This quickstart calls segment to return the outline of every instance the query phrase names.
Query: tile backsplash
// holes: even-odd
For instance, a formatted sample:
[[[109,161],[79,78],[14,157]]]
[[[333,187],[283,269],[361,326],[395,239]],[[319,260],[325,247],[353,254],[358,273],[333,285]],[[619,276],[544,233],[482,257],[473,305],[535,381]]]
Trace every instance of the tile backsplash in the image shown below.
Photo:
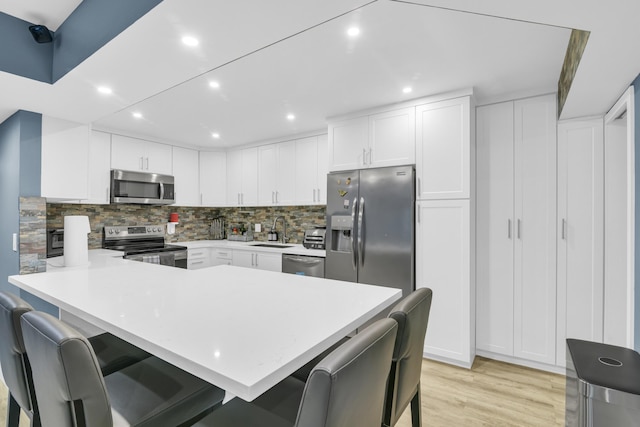
[[[179,219],[175,234],[166,236],[167,242],[179,242],[210,239],[210,226],[213,218],[224,217],[226,224],[243,224],[248,228],[254,229],[254,224],[260,223],[263,231],[254,234],[254,240],[266,241],[268,231],[277,216],[283,216],[287,224],[287,233],[290,243],[302,243],[304,230],[316,226],[325,226],[325,205],[301,206],[222,208],[136,205],[121,204],[101,205],[46,203],[46,218],[47,228],[63,228],[64,216],[71,215],[85,215],[89,217],[91,232],[89,236],[89,248],[94,249],[102,247],[103,226],[156,224],[168,222],[170,213],[178,213]],[[279,220],[275,230],[282,233],[282,224]]]

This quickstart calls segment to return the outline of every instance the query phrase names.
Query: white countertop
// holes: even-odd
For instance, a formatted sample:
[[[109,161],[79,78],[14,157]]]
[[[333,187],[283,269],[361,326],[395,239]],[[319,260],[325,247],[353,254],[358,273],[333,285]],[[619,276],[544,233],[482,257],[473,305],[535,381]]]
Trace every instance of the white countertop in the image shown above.
[[[402,292],[397,289],[229,266],[220,266],[199,270],[189,270],[125,260],[116,251],[92,250],[89,254],[89,265],[81,267],[52,267],[45,273],[9,277],[10,283],[56,305],[61,309],[116,335],[221,388],[248,401],[252,400],[298,369],[314,357],[400,298]]]
[[[247,250],[288,254],[303,255],[321,257],[326,257],[326,250],[308,249],[301,244],[287,244],[283,245],[277,242],[271,242],[257,241],[245,242],[222,240],[197,240],[199,241],[179,242],[171,242],[174,244],[184,246],[189,249],[210,248],[226,248],[242,250]],[[283,247],[274,248],[259,246],[254,246],[258,244],[275,244]]]

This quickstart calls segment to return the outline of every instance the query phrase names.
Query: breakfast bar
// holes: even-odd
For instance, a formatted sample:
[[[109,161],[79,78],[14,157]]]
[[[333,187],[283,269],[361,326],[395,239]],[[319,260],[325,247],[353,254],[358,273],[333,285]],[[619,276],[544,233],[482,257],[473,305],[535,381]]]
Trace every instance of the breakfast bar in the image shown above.
[[[112,251],[90,251],[89,266],[52,268],[46,273],[9,276],[9,282],[24,290],[57,306],[63,311],[121,338],[225,390],[228,398],[236,396],[250,402],[399,299],[402,292],[397,289],[230,266],[219,266],[198,270],[187,270],[126,260],[114,255]]]

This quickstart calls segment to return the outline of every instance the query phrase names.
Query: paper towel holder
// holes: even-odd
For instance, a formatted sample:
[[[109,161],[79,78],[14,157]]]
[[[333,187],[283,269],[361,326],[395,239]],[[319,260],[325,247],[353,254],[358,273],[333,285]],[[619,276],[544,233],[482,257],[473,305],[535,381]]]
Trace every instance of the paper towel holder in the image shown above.
[[[167,234],[172,235],[170,234],[175,234],[175,226],[180,223],[178,222],[168,222],[167,225]]]

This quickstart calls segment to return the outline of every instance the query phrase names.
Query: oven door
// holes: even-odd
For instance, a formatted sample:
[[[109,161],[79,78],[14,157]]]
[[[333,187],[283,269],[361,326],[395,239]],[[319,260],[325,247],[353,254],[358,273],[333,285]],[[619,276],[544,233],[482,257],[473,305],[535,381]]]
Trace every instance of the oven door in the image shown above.
[[[170,266],[180,268],[187,269],[187,251],[167,251],[163,252],[156,252],[140,254],[125,255],[124,259],[148,263]]]
[[[111,170],[111,203],[118,203],[157,204],[171,204],[175,203],[175,199],[174,180],[173,176],[149,173],[145,173],[117,170]]]

